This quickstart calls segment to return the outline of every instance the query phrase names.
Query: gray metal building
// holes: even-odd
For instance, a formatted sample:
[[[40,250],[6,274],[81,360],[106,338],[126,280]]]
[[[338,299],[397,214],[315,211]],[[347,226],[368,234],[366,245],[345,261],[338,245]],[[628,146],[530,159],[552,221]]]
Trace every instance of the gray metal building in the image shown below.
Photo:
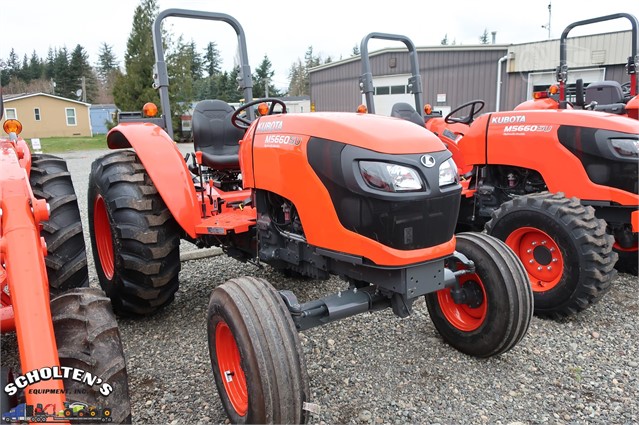
[[[531,98],[534,90],[544,89],[555,82],[555,70],[559,62],[559,39],[520,44],[505,44],[417,47],[419,67],[422,80],[424,102],[445,113],[467,101],[481,99],[487,102],[483,112],[512,109],[520,103]],[[568,81],[569,87],[579,77],[586,83],[602,80],[615,80],[621,83],[630,81],[625,69],[631,50],[631,30],[611,33],[567,38]],[[316,111],[355,111],[363,101],[359,86],[359,78],[362,73],[362,64],[359,56],[310,69],[311,106]],[[378,108],[386,100],[414,103],[413,97],[405,90],[410,71],[409,56],[405,47],[377,50],[369,54],[374,84],[376,89],[375,98],[376,112],[387,115],[390,108]]]

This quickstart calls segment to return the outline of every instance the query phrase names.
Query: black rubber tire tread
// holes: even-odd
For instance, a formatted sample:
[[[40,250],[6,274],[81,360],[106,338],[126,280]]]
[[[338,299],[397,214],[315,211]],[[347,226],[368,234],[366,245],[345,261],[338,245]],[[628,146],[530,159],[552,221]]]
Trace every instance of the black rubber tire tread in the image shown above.
[[[84,287],[89,285],[86,249],[79,207],[71,176],[68,170],[65,160],[59,157],[47,154],[33,154],[32,159],[32,164],[29,177],[32,190],[36,198],[46,200],[50,208],[49,219],[43,222],[41,234],[47,244],[47,254],[45,261],[51,297],[69,288]]]
[[[518,197],[501,205],[497,210],[493,211],[491,220],[486,223],[486,232],[504,241],[515,229],[525,226],[538,228],[551,236],[559,246],[564,262],[564,270],[563,275],[557,285],[545,292],[534,291],[536,316],[560,319],[573,315],[584,310],[601,299],[610,288],[612,282],[616,276],[615,264],[618,256],[612,249],[615,238],[606,232],[606,221],[596,218],[593,207],[582,205],[577,198],[566,198],[563,193],[542,192]]]
[[[308,422],[309,416],[303,405],[310,398],[309,381],[301,345],[297,331],[288,311],[279,294],[266,280],[250,277],[239,277],[228,281],[212,291],[208,308],[207,330],[211,363],[220,397],[231,422],[236,424],[265,423],[298,424]],[[219,321],[224,321],[229,327],[236,341],[247,382],[249,406],[245,416],[239,416],[231,404],[225,391],[219,371],[215,346],[215,334],[216,326]]]
[[[639,260],[639,251],[625,251],[614,249],[614,250],[618,255],[618,259],[616,263],[615,268],[620,272],[638,276]]]
[[[117,314],[127,316],[142,316],[151,314],[171,303],[179,286],[178,277],[181,266],[179,254],[180,229],[134,151],[118,150],[97,159],[93,162],[89,178],[88,199],[89,227],[94,261],[101,287],[112,300],[113,307]],[[115,270],[112,279],[107,278],[100,263],[96,245],[94,223],[94,201],[99,194],[104,200],[111,227],[115,260]]]
[[[51,300],[51,314],[61,366],[77,368],[103,379],[103,383],[89,387],[85,384],[68,378],[64,382],[68,402],[81,402],[101,408],[108,407],[112,409],[113,421],[117,423],[131,423],[131,411],[126,363],[118,325],[109,300],[101,289],[95,288],[74,288],[58,295]],[[108,396],[101,395],[100,390],[104,386],[107,382],[113,390]],[[100,418],[96,417],[96,422],[100,422]],[[86,423],[85,419],[77,423]]]
[[[488,305],[486,317],[480,327],[472,331],[462,331],[451,324],[442,313],[436,292],[426,295],[426,304],[433,323],[446,342],[463,353],[477,357],[486,358],[503,354],[517,345],[527,333],[533,316],[534,307],[532,290],[525,271],[521,262],[510,248],[501,241],[483,233],[468,233],[457,233],[457,250],[474,262],[477,274],[483,283]]]

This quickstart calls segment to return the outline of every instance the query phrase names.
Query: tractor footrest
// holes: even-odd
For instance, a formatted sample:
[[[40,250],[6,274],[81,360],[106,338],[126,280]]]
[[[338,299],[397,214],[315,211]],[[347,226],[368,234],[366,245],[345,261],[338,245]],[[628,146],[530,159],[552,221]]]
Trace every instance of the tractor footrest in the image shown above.
[[[256,213],[254,207],[246,207],[242,209],[228,210],[220,214],[215,215],[204,220],[200,224],[196,226],[196,234],[225,235],[232,233],[237,234],[247,232],[256,222]]]

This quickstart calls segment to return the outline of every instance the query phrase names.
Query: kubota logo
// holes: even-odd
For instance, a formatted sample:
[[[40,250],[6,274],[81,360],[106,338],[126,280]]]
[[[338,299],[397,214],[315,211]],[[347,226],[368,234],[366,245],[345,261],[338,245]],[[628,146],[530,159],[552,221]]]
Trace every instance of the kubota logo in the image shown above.
[[[263,122],[261,121],[258,123],[256,131],[259,132],[271,131],[278,130],[282,130],[283,126],[283,122],[278,120],[279,121],[271,121]]]
[[[512,116],[502,116],[492,117],[491,122],[491,124],[506,124],[521,123],[525,123],[526,121],[526,117],[521,115],[514,115]]]
[[[436,162],[435,158],[430,155],[429,155],[426,154],[421,156],[420,161],[424,166],[428,168],[432,168],[436,163]]]

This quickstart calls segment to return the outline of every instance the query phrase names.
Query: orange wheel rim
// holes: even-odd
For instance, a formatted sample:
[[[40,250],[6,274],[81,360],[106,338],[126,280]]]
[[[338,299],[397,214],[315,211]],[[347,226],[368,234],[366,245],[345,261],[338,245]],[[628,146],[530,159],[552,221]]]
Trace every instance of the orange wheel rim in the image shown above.
[[[505,242],[515,253],[521,260],[527,272],[533,291],[538,292],[545,292],[555,287],[561,279],[564,269],[564,260],[558,245],[553,238],[546,233],[536,228],[530,227],[523,227],[516,230],[509,235]]]
[[[613,244],[613,248],[619,251],[624,252],[635,252],[639,251],[639,245],[637,244],[634,245],[634,246],[627,248],[625,248],[620,245],[616,242]]]
[[[244,372],[241,366],[241,360],[239,350],[236,342],[231,330],[225,322],[219,322],[216,326],[216,348],[217,360],[221,379],[228,397],[233,407],[239,416],[245,416],[248,409],[248,394],[246,380]]]
[[[106,208],[105,202],[102,196],[98,195],[94,202],[94,229],[99,260],[102,269],[105,275],[109,280],[113,278],[115,269],[114,260],[114,253],[111,228]]]
[[[459,282],[462,287],[469,284],[478,284],[482,291],[483,299],[480,305],[476,307],[472,307],[467,304],[458,304],[454,301],[449,288],[438,291],[437,294],[439,305],[444,316],[450,324],[459,330],[466,332],[470,332],[479,328],[485,320],[488,309],[485,289],[481,280],[477,274],[466,274],[459,277]]]

